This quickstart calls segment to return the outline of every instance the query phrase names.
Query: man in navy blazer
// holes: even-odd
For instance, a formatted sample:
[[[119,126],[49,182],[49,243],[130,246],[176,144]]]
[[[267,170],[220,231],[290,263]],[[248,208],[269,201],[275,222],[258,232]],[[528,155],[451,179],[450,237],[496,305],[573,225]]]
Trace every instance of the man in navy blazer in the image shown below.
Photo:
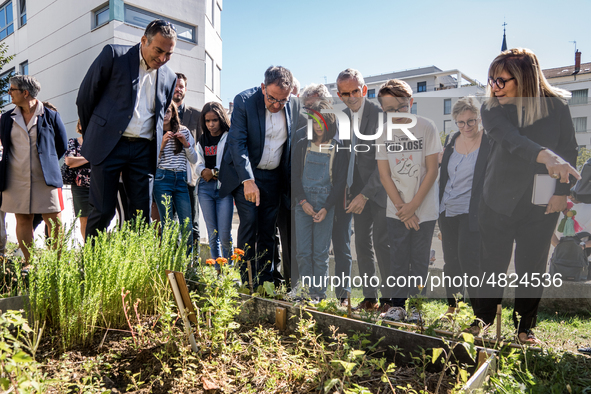
[[[80,87],[77,99],[78,113],[84,137],[82,154],[91,163],[92,169],[90,192],[90,202],[93,208],[87,223],[86,238],[94,236],[108,226],[115,212],[118,180],[121,174],[128,197],[129,212],[139,212],[145,219],[149,219],[150,205],[149,174],[155,172],[158,151],[163,135],[163,117],[172,99],[176,83],[176,74],[165,65],[170,59],[176,45],[176,31],[170,23],[163,20],[155,20],[148,25],[140,43],[134,46],[106,45],[90,67]]]
[[[265,73],[265,81],[261,86],[244,91],[235,97],[226,149],[220,170],[219,178],[221,185],[219,194],[221,198],[229,194],[233,195],[240,219],[238,234],[238,247],[246,251],[245,260],[256,260],[253,282],[262,283],[266,281],[273,282],[274,240],[275,225],[282,194],[287,193],[289,183],[291,116],[289,101],[293,83],[293,77],[290,71],[281,66],[270,66]],[[243,282],[249,280],[244,265],[241,269]]]

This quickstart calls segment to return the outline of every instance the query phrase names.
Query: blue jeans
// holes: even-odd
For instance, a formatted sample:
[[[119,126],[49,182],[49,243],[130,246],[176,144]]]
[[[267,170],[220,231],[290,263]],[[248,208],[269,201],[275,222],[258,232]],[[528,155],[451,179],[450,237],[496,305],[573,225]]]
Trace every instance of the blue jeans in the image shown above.
[[[198,187],[199,203],[207,227],[210,250],[212,258],[224,257],[229,258],[232,253],[232,239],[231,234],[233,210],[233,199],[231,194],[223,198],[219,198],[219,189],[217,189],[217,181],[213,180],[208,182],[200,177]]]
[[[303,285],[309,285],[310,291],[310,296],[317,296],[321,298],[325,298],[326,292],[326,286],[324,282],[324,277],[328,276],[329,260],[329,250],[332,232],[334,213],[334,206],[329,210],[324,220],[319,223],[314,223],[313,218],[305,213],[300,205],[295,207],[296,237],[296,256],[300,277]]]
[[[187,174],[183,171],[177,172],[158,168],[155,175],[153,193],[154,199],[157,205],[161,220],[163,221],[167,218],[172,220],[173,205],[178,215],[182,231],[188,231],[189,235],[187,242],[189,248],[188,251],[189,254],[193,245],[191,207],[189,193],[186,181]],[[167,208],[164,204],[165,196],[170,197],[170,203]]]

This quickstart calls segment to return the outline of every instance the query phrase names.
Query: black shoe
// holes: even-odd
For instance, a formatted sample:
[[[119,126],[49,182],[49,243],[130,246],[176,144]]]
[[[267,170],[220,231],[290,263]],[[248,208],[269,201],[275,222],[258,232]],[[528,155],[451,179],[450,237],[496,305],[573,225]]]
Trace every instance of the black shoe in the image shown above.
[[[591,347],[581,347],[583,348],[579,348],[578,351],[579,352],[584,354],[591,355]]]

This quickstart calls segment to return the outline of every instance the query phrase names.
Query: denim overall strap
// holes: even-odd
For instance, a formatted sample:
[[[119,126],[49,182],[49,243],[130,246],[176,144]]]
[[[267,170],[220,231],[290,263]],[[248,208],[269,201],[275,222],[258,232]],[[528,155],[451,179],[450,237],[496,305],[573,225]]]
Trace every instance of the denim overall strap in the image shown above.
[[[330,177],[330,163],[332,151],[334,147],[327,149],[327,153],[310,151],[311,143],[309,140],[304,166],[302,178],[302,184],[307,200],[313,207],[315,211],[319,211],[326,202],[332,188]]]

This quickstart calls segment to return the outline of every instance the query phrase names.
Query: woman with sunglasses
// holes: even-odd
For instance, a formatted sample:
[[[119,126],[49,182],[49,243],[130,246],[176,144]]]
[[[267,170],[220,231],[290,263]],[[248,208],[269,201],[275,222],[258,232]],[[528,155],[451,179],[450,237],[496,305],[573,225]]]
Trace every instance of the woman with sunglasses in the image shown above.
[[[187,242],[188,248],[187,253],[191,253],[193,242],[191,227],[192,220],[190,199],[187,182],[191,171],[187,171],[189,162],[196,163],[197,155],[193,147],[195,143],[189,130],[181,125],[176,105],[172,102],[166,111],[163,121],[163,129],[164,133],[160,150],[157,168],[154,181],[154,199],[157,205],[161,221],[172,218],[173,205],[178,216],[182,231],[188,231],[188,238]],[[165,204],[168,197],[169,203]]]
[[[517,330],[517,341],[526,344],[540,344],[532,331],[536,324],[538,304],[541,298],[551,237],[555,229],[559,213],[566,208],[567,196],[570,192],[569,175],[580,178],[574,167],[577,156],[577,144],[570,112],[564,97],[565,92],[548,85],[536,56],[531,50],[518,48],[504,51],[489,66],[489,78],[488,101],[482,106],[481,113],[483,126],[491,141],[491,149],[483,186],[483,199],[479,208],[479,219],[482,242],[481,273],[486,273],[475,313],[486,325],[493,324],[497,305],[501,302],[504,288],[510,284],[515,287],[514,323]],[[546,205],[533,205],[534,179],[541,180],[541,175],[555,178],[555,190]],[[515,274],[506,275],[515,244]]]
[[[440,202],[438,223],[441,233],[445,275],[452,278],[458,277],[478,275],[480,254],[480,235],[478,225],[478,207],[480,202],[487,160],[490,149],[489,141],[480,126],[480,111],[473,97],[468,97],[457,100],[451,112],[459,131],[451,135],[444,149],[440,170],[439,197]],[[448,307],[443,318],[448,319],[455,313],[457,305],[455,295],[463,290],[461,286],[450,286],[446,284]],[[476,306],[477,300],[474,293],[470,291],[472,305]]]

